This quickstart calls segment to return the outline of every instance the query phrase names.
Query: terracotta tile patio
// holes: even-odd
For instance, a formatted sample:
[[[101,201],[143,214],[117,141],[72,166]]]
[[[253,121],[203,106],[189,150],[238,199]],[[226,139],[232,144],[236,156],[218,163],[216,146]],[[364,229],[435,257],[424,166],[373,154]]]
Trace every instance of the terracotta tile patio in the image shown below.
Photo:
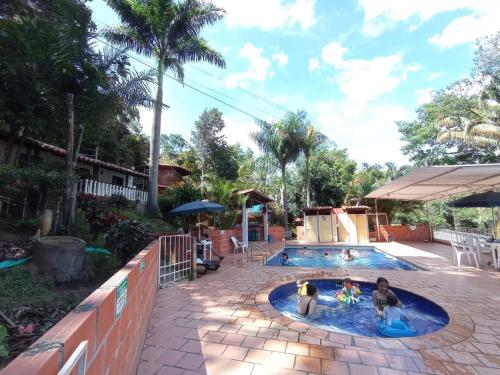
[[[346,269],[310,269],[294,267],[267,267],[258,262],[249,263],[243,260],[241,255],[229,255],[223,262],[221,269],[193,282],[182,283],[159,291],[157,297],[137,374],[143,375],[164,374],[255,375],[372,374],[376,375],[423,374],[500,374],[500,273],[489,269],[478,270],[470,267],[456,268],[451,261],[451,247],[435,243],[380,243],[377,247],[426,269],[421,271]],[[271,306],[267,299],[268,292],[278,285],[301,278],[343,278],[348,276],[356,280],[374,281],[380,275],[387,277],[392,285],[417,293],[440,304],[450,314],[450,324],[442,330],[429,335],[402,339],[387,339],[352,336],[329,332],[284,317]]]

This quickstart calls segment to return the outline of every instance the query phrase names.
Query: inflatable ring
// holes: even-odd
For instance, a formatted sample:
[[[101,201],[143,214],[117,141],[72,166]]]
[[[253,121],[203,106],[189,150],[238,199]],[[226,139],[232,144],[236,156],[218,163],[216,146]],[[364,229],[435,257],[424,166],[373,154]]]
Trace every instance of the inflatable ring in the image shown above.
[[[382,335],[388,337],[394,338],[405,337],[412,337],[416,336],[416,331],[410,324],[405,321],[401,320],[393,320],[391,325],[387,325],[385,320],[380,319],[377,323],[377,332]]]
[[[359,302],[359,299],[353,296],[348,297],[344,294],[341,292],[337,292],[335,298],[340,302],[348,304],[355,304]]]

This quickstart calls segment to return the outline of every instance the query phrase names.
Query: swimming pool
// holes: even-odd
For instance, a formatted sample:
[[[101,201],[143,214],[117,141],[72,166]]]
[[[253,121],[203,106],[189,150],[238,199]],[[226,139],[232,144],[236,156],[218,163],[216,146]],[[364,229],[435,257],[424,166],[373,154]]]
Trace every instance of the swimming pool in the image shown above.
[[[287,247],[282,250],[270,258],[266,264],[270,266],[283,266],[282,261],[283,255],[286,251],[290,261],[284,266],[294,266],[320,268],[356,268],[385,269],[418,270],[416,266],[385,253],[378,250],[372,246],[330,246],[328,247],[315,246],[311,247]],[[341,253],[343,249],[350,249],[355,258],[349,262],[342,259]]]
[[[347,305],[338,301],[335,297],[335,291],[342,289],[342,282],[338,280],[326,279],[308,281],[319,288],[318,308],[313,316],[309,318],[301,315],[296,312],[298,300],[297,287],[295,282],[283,285],[273,290],[269,295],[269,301],[273,307],[288,317],[326,330],[353,335],[357,335],[373,337],[383,337],[376,331],[376,321],[375,312],[371,299],[371,293],[376,287],[375,283],[358,282],[363,293],[360,297],[360,302],[355,305]],[[411,324],[416,330],[417,336],[433,332],[443,328],[448,324],[449,320],[448,314],[440,306],[425,298],[404,290],[390,287],[401,301],[403,309],[407,314]]]

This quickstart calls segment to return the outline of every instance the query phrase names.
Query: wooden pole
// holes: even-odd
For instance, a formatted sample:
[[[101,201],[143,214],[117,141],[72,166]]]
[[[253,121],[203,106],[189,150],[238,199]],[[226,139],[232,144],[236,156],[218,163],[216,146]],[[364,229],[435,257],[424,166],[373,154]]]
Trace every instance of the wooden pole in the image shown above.
[[[430,242],[434,241],[433,240],[433,232],[430,220],[429,210],[428,207],[428,203],[427,201],[425,202],[426,212],[428,224],[430,235]]]
[[[377,199],[375,197],[375,209],[376,217],[377,235],[377,242],[380,242],[380,230],[379,226],[378,211]]]

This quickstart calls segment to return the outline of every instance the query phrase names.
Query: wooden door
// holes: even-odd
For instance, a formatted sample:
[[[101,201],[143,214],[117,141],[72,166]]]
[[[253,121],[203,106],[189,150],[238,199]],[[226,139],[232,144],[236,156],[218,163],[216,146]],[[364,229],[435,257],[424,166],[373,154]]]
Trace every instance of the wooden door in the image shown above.
[[[338,221],[337,226],[338,224],[338,234],[339,236],[338,241],[340,242],[344,242],[348,241],[348,225],[349,219],[347,214],[338,214],[337,217]]]
[[[369,242],[368,224],[367,215],[363,214],[358,214],[360,215],[356,215],[356,222],[357,242],[360,243],[365,243]]]
[[[319,215],[318,220],[319,218],[319,242],[333,242],[332,225],[332,220],[331,215]]]
[[[317,217],[316,215],[312,216],[305,216],[305,238],[306,242],[319,242],[318,237],[318,228]]]

